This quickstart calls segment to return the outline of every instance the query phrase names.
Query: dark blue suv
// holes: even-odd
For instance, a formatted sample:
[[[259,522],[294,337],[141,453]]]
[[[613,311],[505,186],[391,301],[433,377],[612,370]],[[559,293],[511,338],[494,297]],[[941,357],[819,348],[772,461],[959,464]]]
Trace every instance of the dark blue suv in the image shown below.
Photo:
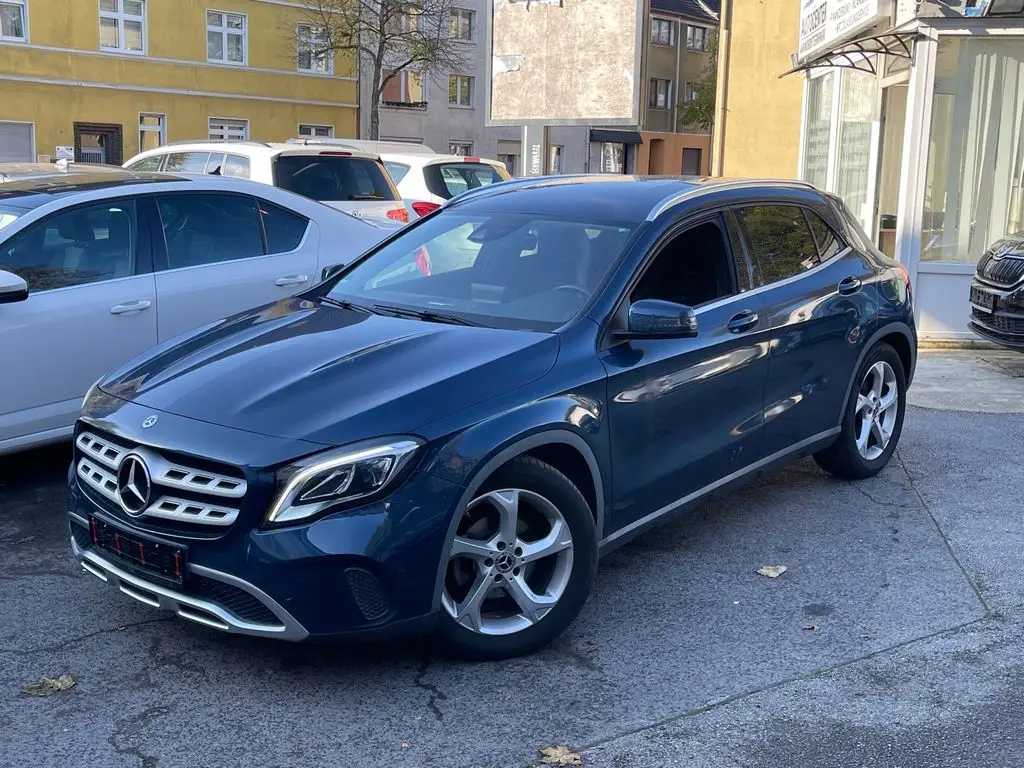
[[[70,473],[70,523],[74,552],[85,569],[140,601],[223,631],[287,639],[436,631],[442,647],[467,658],[496,658],[530,652],[549,642],[576,617],[593,585],[599,554],[759,474],[808,454],[840,478],[865,478],[883,469],[897,446],[917,351],[910,287],[905,271],[874,248],[840,201],[801,183],[594,177],[517,180],[468,193],[402,231],[305,294],[226,319],[153,350],[105,378],[86,397]]]

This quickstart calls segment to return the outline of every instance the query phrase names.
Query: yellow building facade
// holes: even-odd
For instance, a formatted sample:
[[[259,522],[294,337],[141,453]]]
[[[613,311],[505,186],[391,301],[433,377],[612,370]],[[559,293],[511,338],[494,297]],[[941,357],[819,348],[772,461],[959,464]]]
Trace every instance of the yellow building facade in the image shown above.
[[[338,57],[315,57],[303,52],[298,40],[310,34],[302,6],[285,0],[0,0],[0,161],[52,160],[74,151],[75,159],[119,164],[141,150],[175,141],[233,137],[275,142],[298,135],[354,137],[358,132],[357,85],[353,64]]]

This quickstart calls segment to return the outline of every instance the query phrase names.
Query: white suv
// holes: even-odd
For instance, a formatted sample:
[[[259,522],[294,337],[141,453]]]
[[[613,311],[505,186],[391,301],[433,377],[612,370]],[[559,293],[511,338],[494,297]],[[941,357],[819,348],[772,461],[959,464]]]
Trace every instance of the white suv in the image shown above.
[[[377,153],[331,147],[245,141],[211,140],[173,143],[135,155],[123,167],[133,171],[217,175],[247,179],[286,189],[356,216],[385,217],[404,223],[410,220],[410,209],[402,200]]]
[[[423,145],[393,142],[314,138],[310,139],[290,139],[288,144],[308,146],[326,146],[350,148],[355,151],[373,152],[379,155],[402,197],[419,217],[438,208],[448,200],[463,192],[510,179],[504,162],[485,158],[435,153]]]

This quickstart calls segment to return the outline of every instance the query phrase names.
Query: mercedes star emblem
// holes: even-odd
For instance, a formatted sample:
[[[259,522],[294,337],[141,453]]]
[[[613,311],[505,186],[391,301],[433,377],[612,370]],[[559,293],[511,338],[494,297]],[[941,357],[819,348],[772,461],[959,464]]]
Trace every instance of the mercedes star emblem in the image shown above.
[[[156,424],[158,420],[158,415],[151,415],[144,419],[141,425],[144,430],[150,428]]]
[[[135,454],[130,454],[120,463],[117,474],[117,494],[123,509],[129,516],[136,517],[141,515],[148,507],[151,493],[151,482],[148,470],[142,458]]]

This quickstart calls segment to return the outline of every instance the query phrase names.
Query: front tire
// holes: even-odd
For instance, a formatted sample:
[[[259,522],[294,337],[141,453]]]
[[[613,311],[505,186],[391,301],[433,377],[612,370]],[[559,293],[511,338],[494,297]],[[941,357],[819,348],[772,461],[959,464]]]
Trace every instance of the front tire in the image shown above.
[[[901,359],[893,347],[886,343],[879,343],[869,352],[856,375],[844,415],[839,438],[830,446],[814,455],[816,462],[825,470],[840,478],[855,480],[873,476],[886,466],[897,446],[901,434],[905,414],[907,390],[904,367]]]
[[[594,581],[597,562],[597,543],[594,516],[578,488],[559,470],[532,457],[517,457],[493,473],[462,512],[453,540],[447,546],[441,617],[436,634],[444,651],[471,660],[501,659],[532,653],[547,645],[566,629],[582,609]]]

